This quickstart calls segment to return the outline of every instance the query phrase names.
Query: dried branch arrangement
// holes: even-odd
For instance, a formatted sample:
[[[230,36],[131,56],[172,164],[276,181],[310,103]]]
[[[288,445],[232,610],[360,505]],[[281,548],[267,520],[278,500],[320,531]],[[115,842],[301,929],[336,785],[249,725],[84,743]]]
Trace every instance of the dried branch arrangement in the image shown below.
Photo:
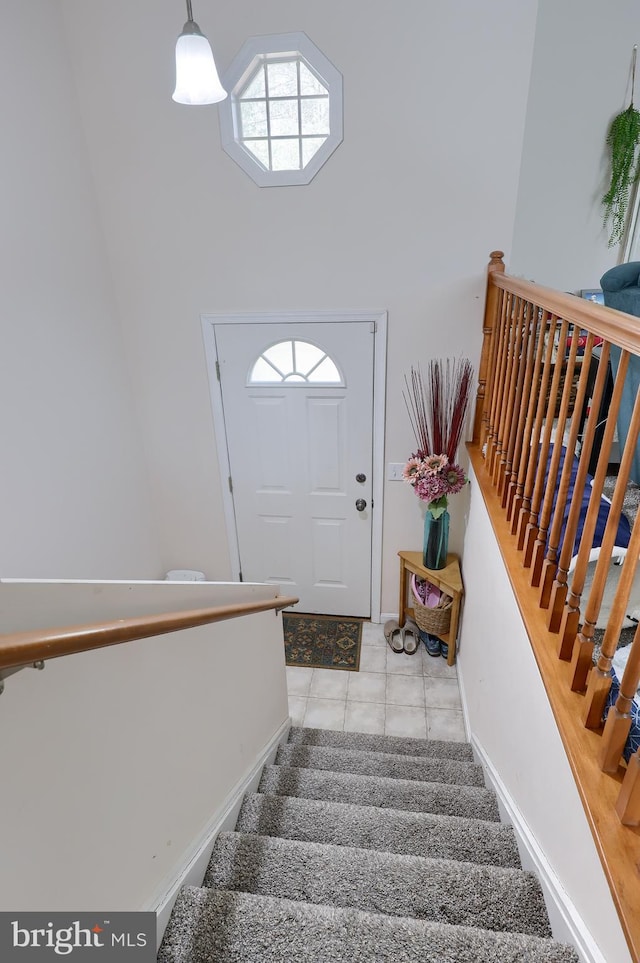
[[[427,455],[446,455],[449,462],[454,463],[462,437],[473,386],[473,369],[468,359],[435,359],[429,362],[426,377],[419,368],[412,367],[409,376],[405,376],[406,390],[403,394],[410,421],[418,446],[418,453],[423,457]]]

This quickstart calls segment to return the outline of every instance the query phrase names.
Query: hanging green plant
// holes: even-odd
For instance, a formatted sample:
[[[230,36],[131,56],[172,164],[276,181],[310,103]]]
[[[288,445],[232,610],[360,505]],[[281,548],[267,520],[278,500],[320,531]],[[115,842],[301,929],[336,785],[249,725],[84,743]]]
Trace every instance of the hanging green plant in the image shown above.
[[[631,188],[638,179],[640,172],[640,156],[638,156],[638,147],[640,140],[640,112],[633,107],[637,50],[636,44],[633,49],[631,101],[628,108],[613,119],[607,135],[606,144],[611,154],[611,180],[609,188],[602,200],[605,209],[603,222],[611,221],[609,243],[609,248],[622,241],[625,232],[626,216]]]

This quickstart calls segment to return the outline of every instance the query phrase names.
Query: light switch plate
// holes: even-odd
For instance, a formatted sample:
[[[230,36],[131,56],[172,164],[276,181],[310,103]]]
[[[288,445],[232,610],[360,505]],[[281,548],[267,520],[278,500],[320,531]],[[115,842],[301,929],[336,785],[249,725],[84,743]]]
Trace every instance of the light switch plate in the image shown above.
[[[403,481],[403,475],[402,475],[405,463],[388,463],[387,480],[396,480]]]

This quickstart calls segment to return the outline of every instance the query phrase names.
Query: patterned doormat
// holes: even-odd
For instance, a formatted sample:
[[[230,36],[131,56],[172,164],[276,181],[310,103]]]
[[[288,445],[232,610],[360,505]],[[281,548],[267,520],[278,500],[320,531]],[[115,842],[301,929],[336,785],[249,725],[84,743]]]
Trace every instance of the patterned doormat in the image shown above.
[[[362,631],[362,619],[347,617],[302,614],[284,612],[283,619],[286,665],[293,666],[339,669],[350,671],[358,671],[359,667]]]

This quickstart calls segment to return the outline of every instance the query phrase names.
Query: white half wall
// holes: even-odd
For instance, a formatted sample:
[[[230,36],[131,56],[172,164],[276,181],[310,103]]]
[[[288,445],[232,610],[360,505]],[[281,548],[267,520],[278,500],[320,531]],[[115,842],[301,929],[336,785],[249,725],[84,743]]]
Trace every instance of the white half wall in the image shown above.
[[[26,669],[8,677],[0,701],[0,757],[2,761],[1,823],[5,827],[0,868],[0,905],[3,910],[139,910],[155,906],[184,872],[209,830],[213,816],[225,807],[233,790],[254,772],[257,760],[287,724],[288,712],[281,616],[268,612],[48,661],[43,672]],[[171,583],[114,586],[111,582],[98,597],[95,618],[135,612],[135,594],[140,590],[139,612],[164,593],[164,610],[212,604],[275,597],[274,586],[215,586],[204,583],[190,584],[190,599],[177,600]],[[37,617],[24,610],[23,629],[43,619],[52,624],[66,621],[65,603],[75,611],[89,606],[98,586],[89,584],[39,586],[0,585],[0,599],[15,621],[29,596]]]
[[[471,508],[464,549],[465,603],[458,658],[462,694],[471,737],[477,741],[529,829],[605,960],[626,963],[631,960],[608,886],[520,614],[476,479],[471,477]]]

